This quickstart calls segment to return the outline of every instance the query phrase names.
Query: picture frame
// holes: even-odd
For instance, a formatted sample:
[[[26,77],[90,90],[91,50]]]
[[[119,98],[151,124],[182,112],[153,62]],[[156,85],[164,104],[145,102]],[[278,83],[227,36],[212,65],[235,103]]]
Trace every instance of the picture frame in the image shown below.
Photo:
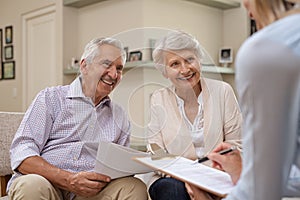
[[[3,53],[2,54],[3,44],[2,45],[3,38],[3,33],[1,28],[0,31],[0,63],[2,63],[2,59]]]
[[[142,52],[140,51],[132,51],[134,52],[130,52],[129,55],[129,62],[137,61],[141,61],[142,59]]]
[[[124,50],[126,54],[126,63],[129,59],[129,53],[128,53],[129,51],[129,47],[124,47]]]
[[[13,27],[12,26],[9,26],[5,27],[5,38],[6,44],[12,44],[13,40]]]
[[[233,52],[232,48],[228,47],[222,47],[224,48],[220,48],[219,55],[219,63],[224,64],[225,67],[227,67],[229,63],[232,63],[233,61]]]
[[[4,56],[5,60],[13,59],[13,46],[11,45],[9,46],[5,46],[4,49]]]
[[[256,32],[257,32],[256,24],[255,20],[251,19],[250,20],[250,36]]]
[[[2,80],[2,65],[0,68],[0,80]],[[1,61],[1,63],[2,63],[2,62]]]
[[[15,79],[15,61],[5,61],[7,62],[2,62],[2,79]]]

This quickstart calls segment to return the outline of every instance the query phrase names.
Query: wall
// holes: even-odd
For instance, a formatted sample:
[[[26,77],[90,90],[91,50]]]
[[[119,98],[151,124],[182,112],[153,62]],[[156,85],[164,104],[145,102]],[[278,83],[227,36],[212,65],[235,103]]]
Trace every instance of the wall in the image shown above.
[[[222,33],[222,45],[225,47],[232,47],[234,52],[234,58],[240,46],[243,42],[250,34],[250,29],[249,18],[246,10],[243,5],[241,8],[225,10],[223,12],[223,21],[222,26],[223,24]],[[232,65],[234,68],[234,63]]]
[[[223,46],[232,46],[235,52],[239,47],[242,42],[247,36],[248,28],[246,11],[243,7],[226,10],[210,7],[188,1],[180,0],[110,0],[77,9],[68,7],[73,10],[72,20],[64,11],[64,18],[68,17],[68,20],[64,20],[66,26],[69,23],[76,24],[75,28],[65,29],[73,39],[73,44],[79,44],[74,48],[77,51],[75,56],[79,58],[85,45],[91,38],[104,36],[121,35],[125,32],[132,32],[136,29],[148,27],[167,29],[182,29],[194,35],[201,43],[212,57],[216,65],[218,65],[218,58],[219,48]],[[133,41],[128,40],[124,43],[128,42],[130,43]]]
[[[53,0],[25,0],[27,1],[19,0],[1,0],[0,5],[0,11],[1,15],[0,20],[0,26],[4,33],[5,26],[12,25],[13,27],[13,40],[14,56],[13,60],[16,62],[15,69],[16,70],[15,79],[9,80],[0,80],[0,94],[1,92],[0,109],[2,111],[22,111],[22,57],[21,53],[22,43],[21,39],[22,35],[22,22],[21,18],[22,14],[26,14],[30,11],[43,7],[54,4],[56,2]]]
[[[249,20],[246,9],[245,9],[243,5],[239,8],[235,9],[224,10],[223,12],[222,35],[222,46],[225,47],[232,47],[233,49],[233,56],[234,60],[240,46],[243,42],[249,35],[250,31],[249,26]],[[229,83],[233,88],[236,94],[236,90],[234,76],[228,75],[222,75],[223,80]],[[234,62],[229,66],[234,68]]]
[[[144,7],[145,23],[144,21],[145,26],[154,27],[161,27],[173,29],[179,29],[184,30],[190,33],[196,37],[207,51],[208,51],[214,60],[216,61],[218,48],[222,45],[222,27],[223,11],[219,9],[210,7],[195,3],[186,1],[176,0],[166,0],[162,1],[156,0],[151,1],[145,1]]]
[[[120,0],[111,0],[88,6],[78,9],[78,30],[77,28],[78,40],[77,57],[79,57],[84,46],[91,38],[101,36],[107,36],[123,34],[123,32],[132,31],[133,29],[147,27],[154,27],[166,29],[181,29],[189,32],[197,37],[212,56],[214,60],[216,60],[219,47],[222,46],[223,41],[223,25],[223,10],[202,5],[186,1],[178,0],[128,0],[124,1]]]
[[[73,44],[78,43],[76,55],[72,55],[65,58],[64,62],[66,67],[70,61],[71,57],[75,57],[79,58],[85,45],[93,37],[117,35],[124,43],[131,50],[147,45],[148,38],[158,38],[162,35],[163,31],[159,34],[145,30],[145,27],[149,28],[164,29],[182,29],[194,35],[200,42],[210,55],[217,66],[218,64],[219,48],[225,46],[229,46],[233,48],[235,54],[243,41],[248,35],[248,19],[244,7],[225,10],[206,6],[192,2],[180,0],[129,0],[125,1],[119,0],[110,0],[84,7],[79,9],[75,18],[77,21],[77,31],[73,28],[73,33],[78,35],[78,40],[74,40]],[[234,80],[234,76],[226,75],[217,75],[219,77],[225,81],[230,83],[235,90]],[[65,76],[65,85],[73,80],[74,76]],[[146,52],[143,56],[149,58],[150,54]],[[216,74],[208,74],[209,77],[217,77]],[[144,32],[137,30],[138,29],[144,29]],[[233,63],[230,67],[235,67]]]

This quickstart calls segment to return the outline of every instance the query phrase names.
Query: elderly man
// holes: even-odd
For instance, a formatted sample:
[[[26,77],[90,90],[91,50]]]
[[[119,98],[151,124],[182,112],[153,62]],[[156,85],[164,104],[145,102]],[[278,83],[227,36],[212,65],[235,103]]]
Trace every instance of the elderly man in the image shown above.
[[[129,147],[130,131],[130,125],[124,110],[119,106],[112,102],[108,96],[121,80],[123,67],[126,59],[126,55],[120,42],[111,38],[101,38],[90,41],[85,48],[80,63],[80,76],[73,81],[70,85],[47,88],[41,91],[37,96],[27,111],[12,143],[11,150],[11,165],[15,173],[9,183],[8,190],[10,199],[56,199],[140,199],[147,199],[147,192],[145,184],[137,178],[128,177],[111,180],[107,175],[94,172],[95,158],[85,147],[86,143],[103,141],[115,143]]]

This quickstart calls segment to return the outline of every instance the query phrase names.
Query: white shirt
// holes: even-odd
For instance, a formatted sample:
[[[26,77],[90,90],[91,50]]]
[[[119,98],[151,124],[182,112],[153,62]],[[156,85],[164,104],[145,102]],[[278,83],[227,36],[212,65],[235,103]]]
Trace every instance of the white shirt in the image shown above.
[[[179,110],[179,111],[185,122],[190,132],[192,139],[193,144],[195,148],[196,153],[199,158],[203,156],[204,156],[204,141],[203,128],[204,124],[203,109],[203,104],[202,93],[199,94],[198,99],[198,112],[195,118],[193,124],[187,117],[184,108],[184,100],[183,100],[174,92],[177,102]]]
[[[243,127],[243,169],[241,177],[233,191],[227,196],[226,200],[278,200],[285,196],[295,196],[300,197],[300,179],[297,175],[296,170],[300,168],[300,22],[300,13],[286,17],[271,24],[255,34],[251,37],[243,44],[238,53],[236,63],[236,81],[239,98],[244,120]],[[294,173],[294,178],[290,177],[290,173]]]

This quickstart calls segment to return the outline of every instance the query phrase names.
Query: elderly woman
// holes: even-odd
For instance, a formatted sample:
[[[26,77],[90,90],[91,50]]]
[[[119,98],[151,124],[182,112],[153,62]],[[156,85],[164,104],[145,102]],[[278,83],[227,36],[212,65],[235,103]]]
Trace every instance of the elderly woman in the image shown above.
[[[168,79],[172,82],[172,86],[155,91],[151,98],[151,118],[148,127],[148,143],[161,148],[166,152],[173,154],[180,155],[190,159],[197,159],[209,153],[220,143],[225,142],[240,147],[241,130],[242,116],[236,99],[233,91],[229,84],[224,82],[205,78],[201,76],[201,65],[202,51],[199,42],[192,36],[184,32],[178,31],[170,31],[156,46],[153,52],[153,58],[156,65],[162,72],[164,77]],[[153,182],[149,189],[149,193],[152,200],[177,199],[183,200],[190,199],[183,182],[172,178],[161,177]]]

